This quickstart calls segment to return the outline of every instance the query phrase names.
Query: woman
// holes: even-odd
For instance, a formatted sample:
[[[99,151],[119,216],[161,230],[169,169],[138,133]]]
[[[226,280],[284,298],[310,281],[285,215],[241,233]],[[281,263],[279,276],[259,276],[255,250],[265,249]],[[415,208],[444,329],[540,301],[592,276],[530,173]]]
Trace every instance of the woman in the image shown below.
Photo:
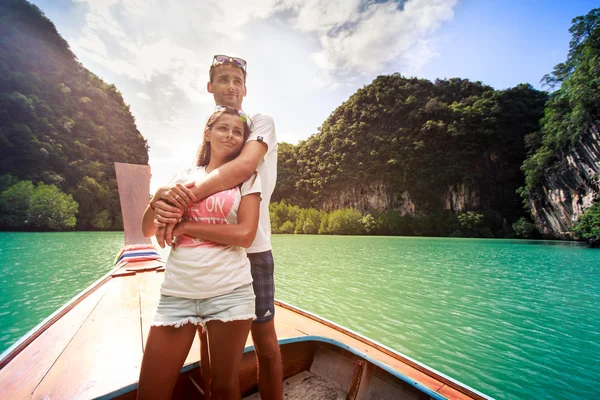
[[[260,200],[260,180],[256,174],[240,186],[216,194],[185,208],[181,222],[174,229],[175,242],[167,261],[164,281],[161,287],[161,296],[149,334],[143,357],[138,388],[138,398],[170,398],[181,368],[192,344],[197,327],[201,327],[207,332],[211,377],[210,389],[212,397],[218,399],[235,399],[240,398],[238,376],[244,347],[254,316],[254,297],[249,262],[243,248],[251,245],[257,230]],[[209,119],[204,130],[204,140],[198,153],[196,167],[187,170],[179,181],[196,180],[237,156],[249,134],[247,118],[243,112],[230,107],[219,106]],[[152,237],[156,231],[154,210],[150,202],[143,217],[143,232],[146,237]]]

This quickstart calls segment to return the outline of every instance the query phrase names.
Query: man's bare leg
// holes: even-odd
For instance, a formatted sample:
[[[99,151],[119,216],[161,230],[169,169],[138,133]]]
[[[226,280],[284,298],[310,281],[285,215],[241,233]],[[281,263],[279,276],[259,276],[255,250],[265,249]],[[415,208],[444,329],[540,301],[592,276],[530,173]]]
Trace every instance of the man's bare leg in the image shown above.
[[[253,323],[251,330],[254,345],[257,356],[258,366],[258,374],[259,388],[262,400],[280,400],[283,396],[283,372],[281,354],[275,329],[274,319],[264,323]]]

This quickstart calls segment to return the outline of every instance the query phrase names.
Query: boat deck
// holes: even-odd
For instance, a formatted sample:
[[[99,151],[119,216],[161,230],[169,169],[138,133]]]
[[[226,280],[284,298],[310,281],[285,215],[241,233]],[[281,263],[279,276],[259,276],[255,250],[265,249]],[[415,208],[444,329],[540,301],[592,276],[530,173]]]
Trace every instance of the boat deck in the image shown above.
[[[30,336],[15,345],[0,365],[0,384],[3,399],[89,399],[105,395],[137,382],[145,343],[159,296],[159,289],[163,278],[162,263],[155,261],[133,263],[114,270],[37,327]],[[450,399],[462,399],[483,398],[474,393],[465,394],[457,383],[446,377],[433,374],[425,367],[361,336],[278,301],[276,312],[276,328],[279,340],[292,341],[305,337],[319,337],[340,342],[358,352],[388,366],[406,376]],[[198,363],[200,353],[197,336],[184,364]],[[247,341],[247,346],[252,346],[252,341],[250,336]]]

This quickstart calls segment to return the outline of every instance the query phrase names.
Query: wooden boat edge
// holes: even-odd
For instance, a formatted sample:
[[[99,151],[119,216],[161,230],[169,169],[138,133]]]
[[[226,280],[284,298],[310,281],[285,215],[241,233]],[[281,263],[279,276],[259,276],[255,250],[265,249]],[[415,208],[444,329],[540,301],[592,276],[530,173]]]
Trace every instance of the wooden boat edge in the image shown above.
[[[113,274],[126,265],[129,262],[123,262],[118,264],[103,276],[98,279],[86,288],[81,291],[62,306],[26,333],[16,342],[0,354],[0,369],[4,368],[7,364],[38,337],[48,329],[63,316],[95,291],[101,287],[113,277]]]
[[[438,371],[410,357],[336,323],[280,300],[275,299],[275,303],[281,307],[304,316],[349,336],[394,358],[403,363],[407,364],[416,369],[463,393],[466,391],[468,395],[476,399],[487,400],[494,400],[494,399],[477,390]],[[418,388],[419,390],[430,389],[416,381],[400,373],[386,364],[371,357],[345,344],[334,339],[326,338],[322,338],[324,342],[330,343],[334,342],[341,343],[343,347],[360,357],[364,358],[398,378]],[[284,338],[280,343],[289,340]],[[413,382],[420,386],[413,385],[412,382]],[[317,336],[305,336],[308,337],[319,337]]]
[[[380,368],[390,374],[429,396],[431,398],[437,400],[447,400],[447,398],[419,382],[401,373],[384,363],[372,357],[367,355],[352,347],[340,341],[326,337],[312,335],[314,336],[301,336],[282,339],[278,340],[280,346],[293,343],[306,342],[320,342],[329,344],[348,351],[353,354]],[[114,391],[95,398],[93,400],[107,400],[122,396],[137,389],[138,382],[134,382]],[[200,366],[200,362],[196,361],[183,366],[180,371],[180,375]],[[249,353],[254,351],[254,345],[245,346],[244,353]]]

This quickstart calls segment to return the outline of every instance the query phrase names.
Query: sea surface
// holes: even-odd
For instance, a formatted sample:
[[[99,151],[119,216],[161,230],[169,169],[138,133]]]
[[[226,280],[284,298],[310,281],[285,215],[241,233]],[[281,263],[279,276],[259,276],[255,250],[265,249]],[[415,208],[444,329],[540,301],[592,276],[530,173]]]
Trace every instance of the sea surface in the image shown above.
[[[389,347],[497,399],[600,399],[600,250],[590,249],[578,243],[565,242],[443,238],[274,235],[273,242],[276,271],[276,297],[333,321]],[[123,241],[123,233],[89,232],[65,233],[0,233],[0,352],[5,350],[49,315],[110,270]]]

